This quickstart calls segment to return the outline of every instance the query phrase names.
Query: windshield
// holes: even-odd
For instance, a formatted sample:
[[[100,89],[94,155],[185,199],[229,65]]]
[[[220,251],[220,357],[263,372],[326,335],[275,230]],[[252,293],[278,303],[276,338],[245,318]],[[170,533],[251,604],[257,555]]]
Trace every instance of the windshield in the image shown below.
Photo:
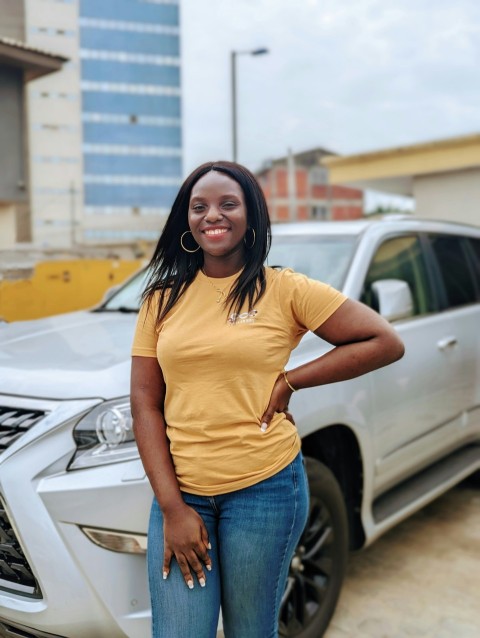
[[[104,305],[100,307],[97,311],[138,311],[141,303],[141,296],[146,285],[148,276],[147,270],[142,270],[109,299]]]
[[[309,236],[280,236],[272,238],[272,246],[267,259],[267,265],[274,266],[289,267],[296,271],[304,274],[311,278],[319,280],[341,290],[343,286],[349,263],[352,257],[356,236],[316,235]]]
[[[287,267],[329,284],[338,289],[342,289],[349,263],[352,257],[356,238],[352,236],[341,236],[333,235],[327,236],[311,235],[309,236],[277,236],[272,238],[272,246],[267,261],[267,265]],[[138,311],[141,295],[147,282],[147,273],[144,269],[115,294],[98,311],[114,311],[125,312]]]

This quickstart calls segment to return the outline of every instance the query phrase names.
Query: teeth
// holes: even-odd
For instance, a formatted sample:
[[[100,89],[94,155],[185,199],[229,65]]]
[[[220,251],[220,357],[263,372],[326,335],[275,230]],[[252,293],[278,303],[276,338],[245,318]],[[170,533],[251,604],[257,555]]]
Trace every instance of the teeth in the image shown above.
[[[205,233],[207,235],[216,235],[223,234],[227,232],[227,229],[214,229],[210,230],[206,230]]]

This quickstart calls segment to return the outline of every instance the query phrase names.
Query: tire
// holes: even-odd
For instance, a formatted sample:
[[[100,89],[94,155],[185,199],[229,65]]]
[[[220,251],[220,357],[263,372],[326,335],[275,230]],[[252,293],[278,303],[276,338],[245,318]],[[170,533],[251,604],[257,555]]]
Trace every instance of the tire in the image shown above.
[[[310,492],[310,507],[308,520],[291,565],[287,586],[281,606],[280,615],[279,636],[283,638],[320,638],[327,628],[337,603],[346,569],[348,554],[348,524],[345,504],[342,492],[333,474],[326,466],[314,459],[307,457],[305,460]]]

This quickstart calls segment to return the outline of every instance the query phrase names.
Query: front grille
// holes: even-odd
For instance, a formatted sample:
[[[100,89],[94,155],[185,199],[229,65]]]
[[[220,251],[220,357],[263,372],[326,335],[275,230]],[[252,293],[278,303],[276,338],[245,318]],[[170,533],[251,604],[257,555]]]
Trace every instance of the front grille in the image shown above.
[[[0,620],[0,638],[63,638],[60,636],[56,635],[18,625],[13,625]]]
[[[3,501],[0,498],[0,589],[35,598],[42,598],[40,588],[34,576],[27,560],[20,545],[5,508]]]
[[[0,406],[0,454],[4,452],[8,447],[18,439],[36,423],[45,416],[45,412],[38,410],[32,410],[21,408],[15,408],[4,406]]]

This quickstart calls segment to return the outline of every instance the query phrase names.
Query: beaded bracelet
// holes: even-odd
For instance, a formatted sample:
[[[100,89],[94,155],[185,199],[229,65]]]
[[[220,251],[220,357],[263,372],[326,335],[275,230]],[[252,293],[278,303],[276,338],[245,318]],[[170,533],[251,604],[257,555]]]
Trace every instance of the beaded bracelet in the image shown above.
[[[285,370],[282,371],[284,379],[287,385],[290,389],[292,392],[296,392],[296,390],[290,383],[287,377],[287,374]]]

